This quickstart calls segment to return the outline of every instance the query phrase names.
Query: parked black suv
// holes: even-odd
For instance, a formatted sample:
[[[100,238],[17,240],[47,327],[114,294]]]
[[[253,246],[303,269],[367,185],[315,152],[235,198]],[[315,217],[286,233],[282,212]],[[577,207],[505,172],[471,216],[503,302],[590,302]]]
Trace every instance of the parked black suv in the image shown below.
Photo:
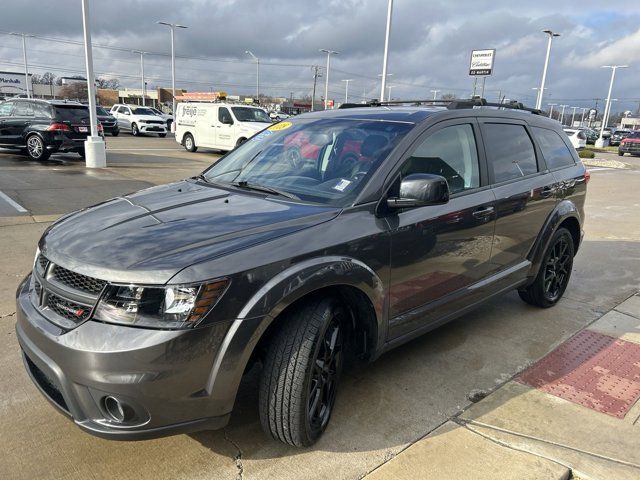
[[[631,130],[621,129],[617,129],[612,132],[609,142],[609,146],[619,146],[622,140],[626,138],[631,134]]]
[[[96,111],[98,119],[102,126],[104,134],[109,133],[114,137],[118,136],[120,132],[117,120],[113,115],[103,107],[97,105]]]
[[[31,99],[13,99],[0,103],[0,147],[19,149],[27,154],[33,160],[46,160],[52,153],[61,152],[76,152],[84,157],[84,142],[90,134],[90,124],[88,107],[77,102],[65,101],[51,101]],[[102,136],[102,126],[99,124],[99,132]]]
[[[41,238],[32,271],[17,289],[17,332],[28,372],[46,397],[85,431],[111,439],[136,439],[225,426],[230,416],[241,377],[253,365],[261,365],[259,411],[263,429],[274,438],[295,446],[311,445],[325,429],[332,411],[343,365],[347,356],[369,360],[464,313],[493,297],[516,288],[526,303],[551,308],[563,295],[571,274],[573,258],[581,243],[584,202],[588,175],[559,123],[517,104],[495,108],[478,99],[439,106],[376,106],[309,113],[270,126],[232,151],[199,176],[130,194],[69,215],[50,226]],[[297,148],[301,153],[293,162],[286,149]]]

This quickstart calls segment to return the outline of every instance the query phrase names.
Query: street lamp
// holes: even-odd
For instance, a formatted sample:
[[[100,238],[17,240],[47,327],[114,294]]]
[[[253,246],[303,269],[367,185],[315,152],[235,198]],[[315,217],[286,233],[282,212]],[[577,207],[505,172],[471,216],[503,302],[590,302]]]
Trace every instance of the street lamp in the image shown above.
[[[581,122],[580,121],[581,126],[584,126],[584,119],[586,112],[589,109],[585,108],[580,108],[582,109],[582,113]]]
[[[98,121],[96,111],[96,98],[95,79],[93,67],[92,49],[89,16],[89,0],[82,0],[82,11],[83,29],[85,60],[86,68],[88,93],[90,126],[90,130],[91,134],[84,143],[86,168],[102,168],[106,167],[106,153],[104,140],[98,134]]]
[[[179,24],[175,24],[167,22],[162,21],[158,21],[157,24],[164,25],[169,27],[171,31],[171,58],[172,80],[172,112],[175,116],[176,109],[175,90],[175,49],[174,44],[175,28],[180,28],[185,29],[189,27]]]
[[[393,4],[393,0],[388,0],[387,22],[386,25],[385,41],[383,59],[383,63],[381,87],[380,101],[384,101],[384,97],[385,91],[387,74],[388,56],[389,43]]]
[[[325,86],[324,107],[326,111],[328,104],[328,92],[329,78],[330,62],[330,58],[332,54],[339,54],[339,52],[326,49],[319,49],[319,51],[327,54],[327,64],[326,69]]]
[[[550,30],[542,31],[548,35],[548,42],[546,55],[543,72],[540,89],[539,88],[536,106],[537,109],[541,109],[542,104],[548,66],[549,61],[552,42],[553,38],[561,35],[559,33],[555,33]]]
[[[144,78],[144,54],[148,53],[148,52],[136,50],[132,50],[132,53],[136,53],[140,54],[141,70],[141,77],[142,99],[142,105],[144,106],[146,105],[145,98],[145,86],[146,84]]]
[[[391,89],[395,86],[391,85],[387,85],[388,93],[387,100],[390,101],[392,100],[391,93]]]
[[[256,95],[257,99],[256,100],[258,104],[260,103],[259,96],[259,66],[260,62],[258,57],[248,50],[246,50],[245,53],[251,56],[256,62]]]
[[[22,36],[23,58],[25,75],[25,79],[26,89],[27,98],[31,98],[32,94],[31,90],[29,86],[28,67],[27,57],[26,42],[26,38],[29,37],[33,38],[35,36],[28,34],[11,32],[10,35],[17,36]]]
[[[564,126],[564,116],[565,108],[569,106],[567,105],[560,105],[560,107],[562,107],[561,115],[561,119],[560,121],[563,126]]]
[[[628,65],[609,65],[607,66],[603,66],[600,68],[611,68],[612,71],[609,89],[606,103],[605,110],[603,117],[603,121],[601,126],[600,135],[596,143],[596,147],[604,147],[604,142],[603,133],[607,123],[610,111],[611,97],[612,90],[616,71],[619,68],[628,68]]]
[[[549,118],[554,118],[552,117],[553,111],[553,107],[557,105],[556,103],[552,103],[547,105],[550,106]]]
[[[378,77],[389,77],[395,75],[392,73],[386,73],[386,75],[380,74],[378,74]],[[385,88],[384,86],[382,90],[383,92],[381,95],[380,101],[384,101],[385,98],[384,93],[384,88]],[[383,80],[382,84],[386,85],[386,80]]]
[[[572,117],[570,126],[573,127],[575,118],[575,116],[576,110],[580,107],[573,106],[575,107],[569,107],[572,108]]]
[[[431,91],[433,94],[433,100],[436,100],[437,98],[437,93],[441,90],[431,90]]]
[[[343,79],[342,82],[345,82],[345,105],[348,101],[348,92],[349,82],[353,80],[354,79]]]

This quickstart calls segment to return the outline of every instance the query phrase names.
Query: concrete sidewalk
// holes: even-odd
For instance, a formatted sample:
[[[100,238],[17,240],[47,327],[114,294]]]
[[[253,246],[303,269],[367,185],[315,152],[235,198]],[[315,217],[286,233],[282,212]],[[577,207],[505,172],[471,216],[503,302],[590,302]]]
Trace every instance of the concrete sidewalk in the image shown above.
[[[550,359],[566,353],[569,340],[518,376],[402,452],[367,476],[369,480],[404,478],[457,479],[563,479],[567,478],[637,480],[640,476],[640,390],[640,364],[636,361],[640,350],[640,293],[624,301],[574,337],[573,343],[585,337],[605,339],[606,346],[585,358],[582,352],[576,352],[578,357],[564,358],[565,375],[560,378],[559,396],[545,392],[553,389],[549,383],[533,388],[523,380],[542,363],[544,375]],[[635,354],[616,355],[618,370],[606,370],[590,364],[602,357],[610,345]],[[593,376],[590,392],[569,389],[570,379],[578,371],[580,375]],[[621,413],[610,408],[612,403],[618,405],[621,400],[626,400],[628,409]],[[607,396],[608,401],[602,401],[600,394]]]

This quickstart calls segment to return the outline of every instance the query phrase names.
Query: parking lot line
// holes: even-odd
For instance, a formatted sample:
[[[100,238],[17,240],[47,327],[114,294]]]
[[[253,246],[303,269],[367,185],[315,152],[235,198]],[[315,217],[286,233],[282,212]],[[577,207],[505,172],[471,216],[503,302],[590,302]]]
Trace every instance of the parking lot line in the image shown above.
[[[180,150],[177,148],[118,148],[112,149],[114,148],[110,148],[106,151],[110,152],[117,151],[173,151]]]
[[[1,191],[0,192],[0,198],[4,199],[5,201],[19,212],[23,213],[27,213],[28,211],[18,203]]]

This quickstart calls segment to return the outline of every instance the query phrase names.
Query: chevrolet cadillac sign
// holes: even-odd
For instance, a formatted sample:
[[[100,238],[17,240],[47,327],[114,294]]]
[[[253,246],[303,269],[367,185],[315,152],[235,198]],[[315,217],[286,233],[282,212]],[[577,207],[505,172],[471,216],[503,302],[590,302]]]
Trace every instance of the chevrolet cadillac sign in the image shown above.
[[[487,49],[483,50],[472,50],[471,56],[469,74],[471,76],[488,76],[492,74],[493,66],[495,55],[495,49]]]

